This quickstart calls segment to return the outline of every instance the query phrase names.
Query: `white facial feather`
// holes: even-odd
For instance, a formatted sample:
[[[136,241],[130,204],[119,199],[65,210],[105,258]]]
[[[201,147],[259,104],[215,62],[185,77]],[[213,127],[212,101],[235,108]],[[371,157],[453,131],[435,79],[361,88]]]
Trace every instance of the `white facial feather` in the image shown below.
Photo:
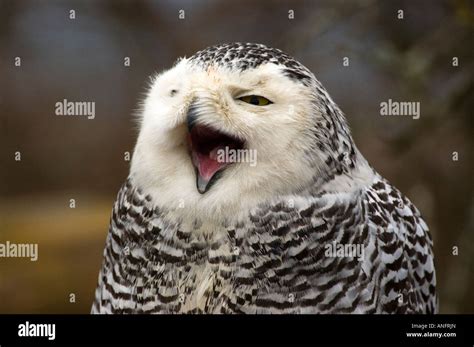
[[[282,67],[271,63],[263,64],[253,69],[241,71],[214,65],[206,69],[191,63],[189,59],[181,59],[174,67],[155,78],[144,104],[141,122],[141,129],[132,162],[131,173],[134,180],[150,194],[157,206],[164,206],[181,218],[200,216],[204,219],[219,221],[239,216],[240,212],[245,213],[253,206],[275,196],[294,193],[306,186],[317,172],[303,155],[308,148],[312,134],[309,130],[314,125],[315,109],[311,102],[315,97],[312,89],[290,80],[282,71]],[[226,169],[212,188],[203,195],[196,190],[196,175],[188,151],[186,140],[188,131],[186,121],[187,111],[192,101],[197,99],[203,111],[199,121],[209,126],[244,139],[247,148],[257,151],[257,163],[254,167],[246,163],[235,163]],[[247,95],[260,95],[272,101],[271,105],[260,107],[245,103],[238,98]]]

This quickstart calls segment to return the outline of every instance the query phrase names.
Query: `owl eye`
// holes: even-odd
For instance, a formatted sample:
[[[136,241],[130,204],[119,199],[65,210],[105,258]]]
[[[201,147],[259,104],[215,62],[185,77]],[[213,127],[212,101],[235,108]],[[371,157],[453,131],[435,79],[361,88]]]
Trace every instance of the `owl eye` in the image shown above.
[[[260,106],[265,106],[271,104],[272,104],[272,102],[266,98],[261,96],[254,95],[250,95],[248,96],[244,96],[239,98],[240,100],[253,105]]]

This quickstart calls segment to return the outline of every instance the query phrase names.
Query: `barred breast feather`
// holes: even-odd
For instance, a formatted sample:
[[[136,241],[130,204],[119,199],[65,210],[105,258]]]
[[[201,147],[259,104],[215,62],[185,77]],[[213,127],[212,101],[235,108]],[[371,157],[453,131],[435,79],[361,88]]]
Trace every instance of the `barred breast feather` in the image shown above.
[[[432,242],[425,223],[412,203],[386,181],[378,177],[369,187],[349,196],[324,192],[315,197],[295,196],[280,199],[261,206],[250,212],[246,218],[231,226],[222,226],[220,231],[212,234],[183,229],[179,223],[168,220],[166,211],[156,208],[130,179],[122,186],[114,207],[92,313],[434,313],[436,309],[434,268],[432,256]],[[364,250],[363,259],[355,257],[328,257],[326,245],[331,244],[361,244]]]

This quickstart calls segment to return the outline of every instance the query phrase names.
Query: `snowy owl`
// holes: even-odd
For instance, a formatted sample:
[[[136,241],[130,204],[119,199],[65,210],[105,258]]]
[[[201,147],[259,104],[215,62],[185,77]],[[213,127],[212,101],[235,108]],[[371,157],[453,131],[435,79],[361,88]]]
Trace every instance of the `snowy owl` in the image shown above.
[[[435,313],[437,309],[432,239],[419,211],[405,196],[372,168],[355,145],[343,114],[317,79],[306,67],[280,50],[253,43],[233,43],[214,46],[198,52],[191,57],[179,59],[172,68],[154,77],[140,113],[140,131],[134,152],[129,176],[119,192],[113,209],[92,313]]]

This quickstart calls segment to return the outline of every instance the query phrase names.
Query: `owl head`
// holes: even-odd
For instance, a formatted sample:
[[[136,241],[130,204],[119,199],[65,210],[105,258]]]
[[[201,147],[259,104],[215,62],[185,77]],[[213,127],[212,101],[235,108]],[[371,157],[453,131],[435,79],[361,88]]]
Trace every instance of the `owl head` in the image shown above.
[[[308,189],[338,174],[348,173],[354,166],[356,151],[342,114],[325,90],[308,69],[284,52],[260,44],[235,43],[214,46],[198,52],[190,58],[182,58],[170,69],[159,74],[153,78],[140,114],[140,131],[131,166],[131,178],[150,194],[157,204],[172,210],[182,209],[183,214],[196,213],[213,215],[232,214],[274,197],[295,194]]]

